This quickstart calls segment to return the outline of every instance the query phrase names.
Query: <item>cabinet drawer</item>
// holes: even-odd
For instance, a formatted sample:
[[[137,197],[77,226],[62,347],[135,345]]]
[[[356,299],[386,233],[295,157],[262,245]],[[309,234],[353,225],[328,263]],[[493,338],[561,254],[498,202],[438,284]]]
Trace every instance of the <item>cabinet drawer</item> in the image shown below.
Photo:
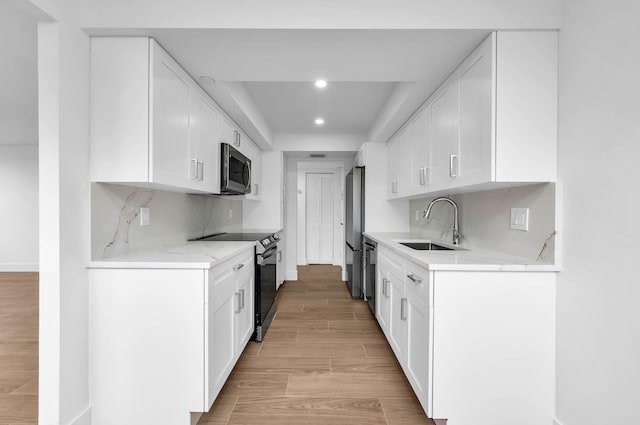
[[[205,299],[207,303],[217,296],[217,294],[225,289],[219,286],[225,286],[225,284],[235,284],[237,279],[228,279],[229,276],[239,276],[246,273],[250,274],[254,273],[254,257],[253,248],[223,262],[209,270],[209,274],[208,283],[206,287]]]
[[[380,262],[385,262],[390,273],[391,273],[402,279],[404,278],[405,261],[402,257],[395,253],[383,247],[379,247],[379,256],[378,258]]]
[[[406,287],[414,293],[428,305],[431,305],[429,289],[430,283],[430,272],[427,270],[408,260],[405,265],[405,272],[404,279]]]

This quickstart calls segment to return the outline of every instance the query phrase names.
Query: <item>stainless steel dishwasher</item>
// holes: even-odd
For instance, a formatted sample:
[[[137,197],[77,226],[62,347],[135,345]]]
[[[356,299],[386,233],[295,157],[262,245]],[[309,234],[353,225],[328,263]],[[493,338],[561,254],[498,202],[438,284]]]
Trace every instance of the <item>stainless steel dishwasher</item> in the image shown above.
[[[373,314],[375,317],[375,290],[376,268],[376,264],[377,256],[376,252],[377,248],[377,243],[373,240],[365,236],[364,236],[362,245],[363,257],[362,267],[363,269],[363,278],[364,298]]]

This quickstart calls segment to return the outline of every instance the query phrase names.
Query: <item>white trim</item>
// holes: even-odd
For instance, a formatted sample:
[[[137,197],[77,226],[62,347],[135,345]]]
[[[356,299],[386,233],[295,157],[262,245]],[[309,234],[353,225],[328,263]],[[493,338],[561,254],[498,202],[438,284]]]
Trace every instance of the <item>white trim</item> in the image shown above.
[[[39,272],[39,263],[0,263],[0,272]]]
[[[71,425],[91,425],[92,421],[91,422],[92,417],[91,412],[92,414],[92,408],[93,407],[89,406],[73,420],[68,424]]]
[[[553,421],[553,425],[564,425],[556,418],[554,418]]]
[[[297,271],[287,271],[285,276],[285,280],[288,281],[297,281],[298,279],[298,275]]]

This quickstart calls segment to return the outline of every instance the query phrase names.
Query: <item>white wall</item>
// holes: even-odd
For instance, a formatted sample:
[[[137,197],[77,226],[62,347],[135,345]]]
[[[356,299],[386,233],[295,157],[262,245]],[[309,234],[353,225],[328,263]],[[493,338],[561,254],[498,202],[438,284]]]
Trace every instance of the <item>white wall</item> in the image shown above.
[[[273,145],[274,149],[288,152],[294,152],[298,151],[305,152],[322,152],[326,151],[345,152],[356,152],[364,140],[364,136],[356,134],[331,134],[327,135],[323,134],[275,134],[273,138]]]
[[[465,248],[479,248],[506,253],[549,264],[555,263],[555,184],[549,183],[455,195],[450,197],[458,204],[460,231],[462,235],[461,246]],[[412,233],[428,239],[437,239],[452,243],[453,208],[444,202],[435,204],[428,220],[423,217],[423,212],[434,197],[411,200],[409,215]],[[514,230],[510,228],[510,208],[530,208],[529,231]]]
[[[558,327],[557,356],[557,417],[562,425],[639,424],[640,420],[638,401],[640,394],[640,284],[637,265],[640,252],[640,229],[635,220],[640,207],[639,190],[640,126],[638,102],[640,98],[640,56],[638,52],[640,3],[622,0],[563,0],[564,20],[560,33],[559,138],[559,178],[562,188],[563,234],[562,269],[558,277],[557,313]]]
[[[72,21],[73,11],[65,8],[66,2],[51,12],[60,20],[55,23],[39,24],[38,37],[39,134],[40,242],[40,282],[39,395],[39,423],[44,425],[63,424],[90,424],[90,414],[88,380],[88,274],[86,268],[90,253],[89,234],[89,144],[89,37]]]
[[[0,210],[0,261],[0,271],[38,271],[38,145],[0,145],[0,199],[2,203]]]

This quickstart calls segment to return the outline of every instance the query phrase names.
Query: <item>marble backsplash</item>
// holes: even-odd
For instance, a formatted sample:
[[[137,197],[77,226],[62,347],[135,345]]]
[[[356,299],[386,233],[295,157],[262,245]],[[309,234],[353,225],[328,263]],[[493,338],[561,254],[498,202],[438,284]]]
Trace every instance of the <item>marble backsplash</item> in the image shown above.
[[[129,252],[175,245],[183,243],[188,239],[216,232],[233,232],[242,230],[242,202],[239,198],[194,195],[108,184],[91,183],[91,237],[92,259],[101,259],[124,254]],[[150,225],[141,227],[139,213],[142,206],[150,209]]]
[[[487,249],[536,260],[542,263],[555,263],[555,238],[557,231],[555,220],[555,184],[547,183],[488,191],[461,194],[450,196],[459,206],[460,233],[464,236],[461,242],[462,247]],[[423,199],[411,200],[410,205],[410,231],[418,237],[432,239],[440,239],[447,242],[452,241],[453,215],[452,208],[449,204],[441,202],[434,205],[429,219],[423,219],[422,214],[433,197]],[[529,231],[511,230],[510,225],[510,208],[529,208]],[[419,210],[417,221],[415,212]]]

